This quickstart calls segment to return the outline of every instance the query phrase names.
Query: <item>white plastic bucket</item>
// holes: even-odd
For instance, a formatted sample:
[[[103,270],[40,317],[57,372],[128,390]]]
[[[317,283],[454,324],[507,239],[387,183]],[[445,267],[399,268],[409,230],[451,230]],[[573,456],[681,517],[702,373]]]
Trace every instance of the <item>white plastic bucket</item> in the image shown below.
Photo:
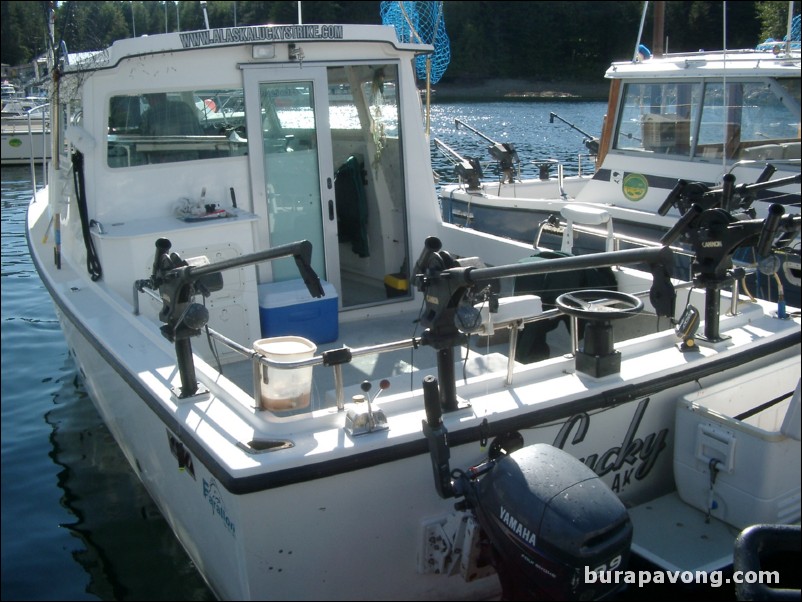
[[[281,411],[301,409],[309,406],[311,394],[312,366],[288,369],[260,366],[260,404],[263,409]],[[283,336],[261,339],[254,342],[254,350],[264,357],[281,362],[290,362],[314,357],[317,347],[313,342],[305,338],[297,336]]]

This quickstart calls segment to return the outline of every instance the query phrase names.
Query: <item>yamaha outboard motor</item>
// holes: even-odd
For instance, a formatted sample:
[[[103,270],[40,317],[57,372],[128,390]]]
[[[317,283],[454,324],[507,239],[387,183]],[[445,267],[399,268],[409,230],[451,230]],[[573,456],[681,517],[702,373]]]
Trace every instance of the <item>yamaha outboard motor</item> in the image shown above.
[[[625,506],[591,469],[566,452],[548,444],[534,444],[500,457],[489,471],[471,484],[466,496],[474,508],[480,525],[492,543],[494,565],[499,576],[505,600],[597,600],[610,594],[620,585],[604,583],[599,578],[588,584],[584,572],[622,570],[628,560],[633,528]]]
[[[625,506],[591,469],[566,452],[547,444],[536,444],[524,447],[522,437],[516,433],[501,437],[492,444],[489,460],[464,471],[450,471],[446,429],[442,422],[437,379],[429,375],[424,379],[423,388],[427,419],[423,421],[423,430],[428,441],[437,491],[441,497],[464,497],[457,507],[472,510],[492,549],[491,560],[500,580],[503,600],[594,600],[609,597],[623,586],[610,579],[586,579],[586,571],[623,571],[628,563],[633,527]]]

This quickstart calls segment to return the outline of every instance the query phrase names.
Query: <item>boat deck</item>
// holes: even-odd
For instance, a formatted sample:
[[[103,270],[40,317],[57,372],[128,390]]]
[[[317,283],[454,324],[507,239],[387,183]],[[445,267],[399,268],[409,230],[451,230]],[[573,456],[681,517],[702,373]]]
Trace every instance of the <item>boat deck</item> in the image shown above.
[[[634,526],[632,551],[665,571],[706,571],[722,570],[733,563],[733,542],[740,530],[714,518],[707,519],[704,513],[684,503],[675,491],[659,498],[629,509],[629,514]],[[694,541],[698,545],[688,545]]]
[[[421,388],[424,377],[437,373],[437,352],[432,347],[412,344],[412,340],[421,336],[423,330],[417,322],[418,311],[398,315],[395,319],[373,318],[340,322],[338,340],[317,345],[316,356],[331,350],[347,347],[355,353],[352,361],[342,366],[342,380],[344,384],[344,400],[348,403],[353,395],[361,393],[360,384],[366,381],[371,383],[371,396],[377,392],[381,380],[387,379],[390,385],[386,394],[407,392]],[[490,336],[475,335],[470,337],[468,345],[459,347],[454,353],[456,381],[506,369],[510,352],[508,330],[503,329]],[[310,407],[304,411],[329,408],[337,405],[335,375],[332,367],[316,364],[313,375]],[[222,366],[224,375],[246,391],[254,391],[254,370],[252,360],[242,360]],[[571,353],[571,342],[569,330],[562,324],[549,333],[548,341],[552,357]],[[376,352],[359,355],[360,350],[374,348]],[[206,345],[199,338],[194,346]],[[397,342],[401,348],[390,348]]]

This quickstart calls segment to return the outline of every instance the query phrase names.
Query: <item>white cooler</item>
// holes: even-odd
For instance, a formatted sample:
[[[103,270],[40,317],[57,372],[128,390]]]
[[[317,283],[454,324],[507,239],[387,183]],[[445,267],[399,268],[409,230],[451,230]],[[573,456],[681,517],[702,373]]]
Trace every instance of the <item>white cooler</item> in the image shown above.
[[[712,386],[680,398],[675,421],[674,470],[678,494],[683,501],[704,512],[711,508],[710,515],[739,528],[758,523],[790,523],[800,520],[800,404],[799,361],[790,359],[720,385]],[[735,418],[760,405],[789,393],[794,394],[754,415],[739,420]],[[718,472],[711,491],[710,462],[717,459]],[[788,370],[798,376],[795,392],[789,391]]]

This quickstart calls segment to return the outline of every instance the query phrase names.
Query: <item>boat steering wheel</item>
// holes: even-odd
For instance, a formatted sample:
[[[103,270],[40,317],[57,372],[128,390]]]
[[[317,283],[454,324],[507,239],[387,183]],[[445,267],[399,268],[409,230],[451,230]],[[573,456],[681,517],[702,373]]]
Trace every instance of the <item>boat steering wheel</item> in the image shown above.
[[[557,297],[555,301],[556,306],[565,314],[578,318],[597,321],[619,319],[632,316],[640,312],[643,308],[643,301],[637,297],[627,293],[609,290],[588,289],[568,292]]]

